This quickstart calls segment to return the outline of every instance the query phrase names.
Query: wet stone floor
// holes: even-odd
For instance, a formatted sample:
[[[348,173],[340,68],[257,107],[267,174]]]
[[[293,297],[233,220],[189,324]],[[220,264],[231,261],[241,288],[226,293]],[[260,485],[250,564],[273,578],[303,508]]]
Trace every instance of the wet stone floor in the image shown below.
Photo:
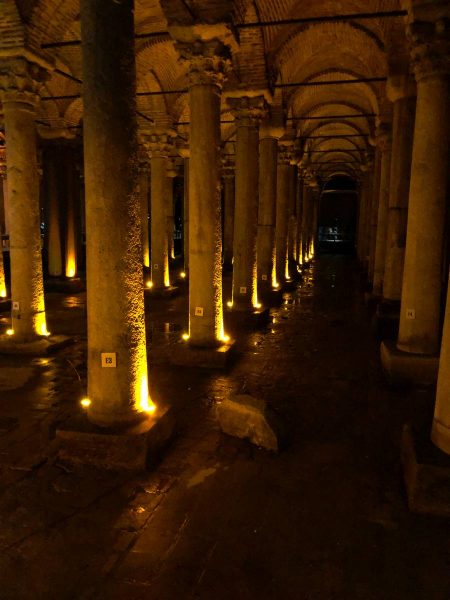
[[[70,468],[55,459],[53,438],[56,425],[78,412],[86,381],[85,296],[48,295],[49,329],[74,336],[77,343],[53,357],[42,359],[0,359],[0,599],[232,600],[450,600],[450,522],[408,513],[401,476],[399,444],[402,425],[414,412],[428,411],[434,397],[430,391],[388,389],[379,368],[378,347],[363,300],[361,277],[353,260],[345,257],[320,257],[296,291],[285,295],[282,307],[272,310],[273,322],[266,330],[239,336],[237,361],[228,373],[208,373],[169,366],[169,353],[187,325],[187,289],[176,299],[147,301],[147,324],[152,397],[174,404],[178,420],[176,437],[154,470],[140,476]],[[216,404],[232,393],[244,391],[265,398],[288,425],[289,441],[285,450],[276,456],[220,433],[214,417]],[[7,315],[0,315],[0,330],[7,328]]]

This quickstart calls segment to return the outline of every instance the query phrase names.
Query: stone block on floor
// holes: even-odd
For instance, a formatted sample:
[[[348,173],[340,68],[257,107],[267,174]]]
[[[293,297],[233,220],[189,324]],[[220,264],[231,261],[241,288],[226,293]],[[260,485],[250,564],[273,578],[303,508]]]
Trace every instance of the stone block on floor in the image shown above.
[[[162,449],[170,440],[174,432],[175,420],[172,407],[157,407],[157,412],[135,425],[120,429],[108,429],[99,427],[89,422],[85,414],[61,424],[56,431],[56,446],[58,459],[71,464],[88,465],[111,470],[120,470],[140,472],[145,470],[151,462],[157,459]]]
[[[419,432],[409,425],[405,425],[402,437],[402,459],[404,478],[408,499],[408,505],[411,511],[450,518],[450,457],[433,445],[429,438],[429,432]]]
[[[4,335],[0,335],[0,354],[15,355],[43,356],[54,353],[63,348],[74,343],[73,338],[62,335],[52,335],[48,337],[44,337],[28,343],[18,343],[14,340],[14,336]]]
[[[230,341],[213,348],[205,348],[193,346],[186,342],[178,343],[171,351],[170,360],[173,365],[195,368],[218,369],[225,369],[231,362],[234,355],[235,345],[235,341]]]
[[[428,386],[436,384],[439,365],[439,357],[432,355],[420,355],[407,353],[397,349],[395,343],[386,340],[381,343],[380,352],[381,360],[383,369],[388,379],[391,383],[400,385],[407,384]]]
[[[283,433],[283,428],[280,420],[274,412],[269,408],[264,400],[249,395],[244,394],[232,396],[217,405],[217,415],[218,421],[223,432],[229,435],[243,439],[248,439],[251,443],[271,451],[278,452],[282,443]]]

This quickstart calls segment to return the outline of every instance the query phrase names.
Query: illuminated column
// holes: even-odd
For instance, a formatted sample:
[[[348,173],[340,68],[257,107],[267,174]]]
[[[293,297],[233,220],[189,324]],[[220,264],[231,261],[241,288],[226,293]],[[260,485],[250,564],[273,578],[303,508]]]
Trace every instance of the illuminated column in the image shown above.
[[[172,161],[168,161],[166,176],[167,175],[166,185],[167,191],[166,201],[167,217],[168,255],[169,253],[169,259],[175,259],[174,238],[175,223],[174,218],[174,179],[177,175],[177,171],[175,166]],[[170,266],[168,271],[170,272]],[[169,275],[169,281],[170,279],[170,274]]]
[[[179,154],[184,160],[184,176],[183,199],[183,250],[184,272],[187,278],[189,271],[189,180],[190,158],[190,151],[188,146],[185,146],[179,149]]]
[[[376,148],[375,152],[373,176],[372,179],[372,189],[370,193],[370,203],[368,223],[368,280],[369,284],[373,284],[375,263],[376,241],[378,218],[378,207],[381,170],[381,153],[379,148]]]
[[[417,39],[423,34],[425,38],[413,46],[412,59],[417,85],[417,98],[410,187],[406,246],[401,303],[400,324],[397,348],[405,352],[419,354],[435,354],[439,352],[441,325],[441,309],[443,245],[444,228],[446,213],[446,192],[448,176],[448,131],[449,113],[448,94],[449,56],[448,36],[439,36],[434,42],[431,34],[434,30],[433,24],[428,24],[432,29],[426,33],[419,26]]]
[[[0,231],[0,299],[7,297],[7,292],[4,268],[3,252],[2,235],[4,234],[6,227],[6,205],[3,190],[3,182],[6,175],[6,165],[4,161],[4,152],[0,148],[0,210],[1,214]]]
[[[303,265],[309,261],[309,228],[311,209],[311,190],[306,179],[304,177],[303,182],[303,199],[302,222],[302,235],[301,233],[302,241],[302,257]]]
[[[288,225],[288,211],[291,187],[290,184],[291,168],[290,161],[290,153],[286,146],[280,145],[278,157],[277,178],[276,222],[275,233],[276,255],[276,284],[282,286],[286,279],[287,261]]]
[[[89,419],[98,425],[108,427],[130,424],[144,417],[151,408],[148,391],[139,194],[137,188],[137,153],[135,91],[135,59],[133,5],[131,0],[120,2],[106,2],[102,0],[81,0],[81,26],[83,70],[84,140],[84,167],[86,187],[88,357],[88,393],[91,404],[88,410]]]
[[[276,283],[275,264],[276,255],[275,236],[277,189],[278,140],[283,133],[277,129],[264,124],[260,129],[260,144],[259,148],[260,160],[258,225],[257,246],[258,280],[259,290],[263,295],[273,289],[273,284]]]
[[[393,103],[393,134],[388,217],[388,225],[384,279],[383,286],[383,299],[389,302],[400,302],[401,295],[406,236],[408,205],[411,169],[412,150],[414,133],[414,121],[416,101],[415,95],[416,91],[414,83],[409,77],[389,78],[387,89],[389,98]]]
[[[167,219],[167,169],[168,157],[171,147],[171,135],[166,132],[155,132],[144,137],[151,152],[151,260],[153,288],[159,290],[170,286],[169,265],[169,249]]]
[[[69,151],[66,155],[66,168],[67,188],[65,246],[65,275],[69,278],[73,278],[77,276],[78,272],[77,247],[79,204],[79,196],[78,175],[74,161],[74,153]]]
[[[45,156],[46,187],[47,205],[47,225],[48,229],[47,238],[48,262],[48,272],[50,276],[61,277],[63,273],[61,237],[60,208],[60,186],[58,180],[58,174],[61,168],[61,164],[59,159],[61,151],[57,148],[47,149]]]
[[[297,219],[296,215],[297,207],[296,166],[291,164],[290,175],[290,187],[288,211],[288,257],[286,275],[288,279],[295,275],[296,253],[296,239]]]
[[[149,234],[149,164],[146,156],[142,156],[139,166],[139,188],[141,212],[141,237],[143,257],[143,266],[149,268],[150,266],[150,257]]]
[[[317,183],[313,186],[312,201],[313,199],[312,218],[311,240],[310,245],[311,251],[311,257],[315,256],[317,250],[318,228],[319,207],[320,201],[320,192]]]
[[[431,436],[434,443],[443,451],[450,455],[450,277],[447,292],[447,301],[444,324],[440,358],[435,410]]]
[[[303,195],[303,181],[300,175],[300,171],[297,169],[296,184],[297,188],[296,193],[296,221],[295,228],[296,226],[295,243],[295,253],[296,261],[298,265],[303,265],[302,239],[302,230],[303,208],[303,204],[304,200]]]
[[[12,319],[12,329],[14,333],[14,340],[21,343],[30,342],[47,333],[45,311],[42,266],[39,203],[39,181],[37,167],[36,131],[34,120],[36,115],[37,92],[45,77],[44,70],[22,58],[17,58],[13,60],[0,63],[0,96],[3,108],[7,149],[7,193],[9,206],[15,209],[9,211],[11,282],[11,296],[13,304]]]
[[[265,102],[263,96],[253,97],[229,98],[228,102],[232,109],[237,129],[236,134],[235,167],[235,210],[233,252],[233,310],[251,310],[258,307],[257,284],[257,268],[256,249],[258,214],[259,158],[259,124],[265,112]]]
[[[382,124],[377,132],[377,144],[381,153],[381,166],[378,207],[378,216],[376,234],[376,240],[374,270],[373,285],[373,294],[380,297],[382,293],[386,250],[386,244],[388,221],[389,189],[390,183],[391,153],[391,144],[392,140],[390,126],[386,124]]]
[[[224,216],[223,221],[224,225],[223,238],[224,243],[223,256],[223,263],[225,268],[231,268],[233,261],[233,248],[234,226],[235,200],[235,173],[233,164],[229,162],[222,168],[222,175],[224,182]]]

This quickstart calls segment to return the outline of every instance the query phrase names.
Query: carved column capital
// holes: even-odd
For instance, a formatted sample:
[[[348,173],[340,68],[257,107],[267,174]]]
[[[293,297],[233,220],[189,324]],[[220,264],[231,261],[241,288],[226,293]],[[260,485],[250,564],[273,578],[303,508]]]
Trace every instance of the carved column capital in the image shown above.
[[[16,57],[14,58],[0,59],[0,98],[3,104],[12,103],[18,103],[35,108],[39,101],[39,93],[41,88],[49,76],[47,71],[41,66],[29,61],[22,57]]]
[[[190,87],[198,85],[213,85],[221,89],[227,73],[231,67],[231,56],[229,48],[222,41],[214,39],[215,40],[205,41],[198,40],[191,42],[176,41],[175,46],[180,56],[182,61],[188,62],[189,66],[188,76]]]
[[[264,96],[240,96],[238,97],[231,97],[227,98],[227,102],[235,119],[237,127],[257,127],[267,114],[268,108]]]
[[[411,42],[411,61],[415,77],[418,82],[422,80],[434,77],[441,77],[450,74],[450,29],[448,19],[442,19],[435,22],[416,21],[411,24],[408,29],[408,36]]]
[[[151,158],[158,157],[167,158],[170,154],[173,148],[173,139],[175,136],[175,132],[171,131],[159,131],[147,132],[142,135],[146,149],[149,153]]]

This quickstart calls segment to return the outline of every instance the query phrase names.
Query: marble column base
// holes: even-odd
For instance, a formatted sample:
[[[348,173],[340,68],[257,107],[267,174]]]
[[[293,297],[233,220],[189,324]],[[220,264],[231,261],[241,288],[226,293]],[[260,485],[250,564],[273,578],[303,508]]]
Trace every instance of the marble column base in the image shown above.
[[[394,342],[385,340],[381,343],[380,354],[383,369],[389,381],[393,384],[407,384],[429,386],[436,384],[439,365],[439,356],[435,355],[427,355],[411,354],[398,350]]]
[[[439,450],[429,439],[429,431],[417,431],[409,425],[405,425],[402,437],[402,461],[404,478],[408,500],[409,509],[413,512],[429,514],[450,518],[450,456]]]
[[[19,343],[14,340],[14,336],[9,336],[5,334],[0,336],[0,354],[13,355],[18,355],[41,356],[51,354],[75,342],[73,339],[67,336],[61,335],[54,335],[43,338],[39,338],[34,341],[26,343]]]
[[[173,365],[195,368],[214,369],[225,369],[230,365],[234,355],[235,345],[235,341],[232,340],[213,348],[205,348],[193,346],[187,342],[181,342],[171,349],[170,360]]]
[[[88,465],[108,470],[141,472],[146,470],[152,462],[156,462],[159,458],[162,449],[167,445],[173,434],[175,425],[175,420],[172,408],[168,407],[157,408],[156,413],[135,425],[117,429],[103,428],[90,423],[86,415],[81,415],[60,425],[56,431],[56,445],[59,462],[80,465]]]

